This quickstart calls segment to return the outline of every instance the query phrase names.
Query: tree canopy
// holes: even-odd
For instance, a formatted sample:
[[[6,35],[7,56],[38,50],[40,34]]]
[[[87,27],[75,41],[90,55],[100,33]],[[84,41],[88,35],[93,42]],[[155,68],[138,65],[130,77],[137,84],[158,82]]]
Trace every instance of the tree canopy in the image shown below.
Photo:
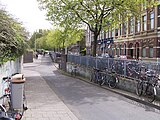
[[[37,0],[40,4],[41,9],[45,9],[47,12],[48,19],[61,26],[67,25],[71,27],[80,27],[85,24],[86,24],[93,33],[94,35],[94,39],[93,56],[97,55],[96,54],[96,46],[98,35],[99,35],[101,30],[112,26],[113,27],[117,26],[122,22],[126,21],[128,17],[133,16],[137,16],[141,14],[143,5],[148,8],[152,8],[154,4],[155,0],[149,0],[149,2],[146,2],[146,0]]]
[[[51,30],[43,30],[36,32],[35,31],[29,41],[30,47],[34,49],[36,45],[36,49],[47,49],[49,50],[57,48],[63,48],[67,47],[72,44],[74,44],[78,41],[81,41],[84,35],[84,30],[80,29],[76,29],[70,28],[66,27],[68,28],[59,28]]]
[[[22,55],[24,52],[27,46],[26,41],[28,38],[28,33],[22,25],[17,19],[15,19],[10,15],[2,8],[0,8],[0,40],[0,63],[3,63],[9,60],[13,60],[18,57]]]

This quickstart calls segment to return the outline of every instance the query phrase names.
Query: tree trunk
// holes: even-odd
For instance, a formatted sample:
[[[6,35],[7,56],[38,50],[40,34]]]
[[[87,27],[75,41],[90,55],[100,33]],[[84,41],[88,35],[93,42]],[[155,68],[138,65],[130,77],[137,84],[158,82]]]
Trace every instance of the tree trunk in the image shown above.
[[[63,44],[62,48],[62,52],[61,50],[62,54],[65,54],[65,49],[64,45],[65,41],[63,39],[63,43],[61,44]]]
[[[92,56],[95,57],[96,57],[96,52],[97,44],[97,40],[98,36],[96,32],[94,32],[94,40],[93,45]]]

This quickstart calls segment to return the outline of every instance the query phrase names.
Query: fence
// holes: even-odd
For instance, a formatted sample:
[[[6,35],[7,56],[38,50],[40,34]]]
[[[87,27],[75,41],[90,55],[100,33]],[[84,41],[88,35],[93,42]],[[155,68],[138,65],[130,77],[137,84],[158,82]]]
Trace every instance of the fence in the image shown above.
[[[98,69],[103,70],[108,69],[106,70],[111,70],[122,76],[131,78],[132,79],[137,78],[138,74],[138,72],[149,71],[150,71],[150,74],[160,74],[160,63],[158,62],[139,61],[135,60],[127,60],[111,58],[100,58],[89,56],[83,56],[67,55],[67,62],[70,62],[75,64],[82,65],[89,68],[92,67],[90,68],[94,67]]]

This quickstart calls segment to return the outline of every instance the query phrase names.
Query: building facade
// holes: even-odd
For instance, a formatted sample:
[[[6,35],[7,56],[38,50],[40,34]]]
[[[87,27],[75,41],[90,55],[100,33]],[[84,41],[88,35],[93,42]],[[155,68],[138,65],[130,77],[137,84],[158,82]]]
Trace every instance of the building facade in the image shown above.
[[[152,60],[157,60],[157,58],[160,58],[160,4],[155,7],[156,8],[150,9],[146,9],[145,7],[143,8],[144,12],[141,14],[139,18],[134,17],[130,17],[126,23],[120,24],[118,28],[113,30],[103,31],[102,30],[100,34],[97,41],[97,54],[107,53],[113,56],[126,56],[129,58],[133,59]],[[91,54],[92,48],[92,44],[94,37],[92,32],[87,27],[86,36],[86,42],[87,54]],[[159,0],[159,4],[160,2],[160,0]]]

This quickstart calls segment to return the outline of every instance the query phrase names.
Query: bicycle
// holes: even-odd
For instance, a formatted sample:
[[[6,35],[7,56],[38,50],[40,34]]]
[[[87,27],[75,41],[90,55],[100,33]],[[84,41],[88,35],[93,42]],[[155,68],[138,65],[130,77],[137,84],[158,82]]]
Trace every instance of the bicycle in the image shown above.
[[[6,105],[0,104],[0,120],[15,120],[13,118],[9,117],[9,116],[5,107],[5,106]],[[9,95],[5,94],[4,95],[0,97],[0,100],[3,99]]]
[[[93,67],[91,71],[90,81],[96,83],[100,85],[102,81],[103,77],[103,75],[101,74],[103,74],[101,70],[97,68]]]
[[[157,88],[159,81],[158,83],[158,79],[157,75],[149,76],[151,75],[147,74],[148,70],[145,74],[141,75],[140,74],[140,79],[137,84],[136,89],[136,93],[138,96],[142,96],[143,94],[147,97],[148,101],[149,102],[153,102],[155,100],[157,93],[157,91],[156,86]]]
[[[72,67],[71,65],[71,76],[76,76],[78,71],[78,66],[77,65],[73,65]]]
[[[13,90],[12,90],[14,86],[13,84],[14,84],[12,79],[14,75],[16,75],[19,73],[14,73],[16,74],[12,74],[11,77],[3,77],[3,81],[8,84],[4,91],[6,92],[4,93],[8,95],[7,98],[8,96],[9,111],[7,111],[11,113],[11,117],[14,118],[16,119],[14,120],[20,120],[22,117],[24,113],[24,111],[28,109],[27,106],[26,98],[25,93],[23,88],[22,95],[23,93],[23,97],[22,100],[23,98],[22,103],[23,104],[22,107],[23,108],[17,109],[12,105],[14,105],[13,102],[13,98],[14,100],[12,93],[13,95]],[[22,74],[22,79],[24,79],[23,76]]]
[[[110,71],[107,69],[105,69],[103,73],[104,74],[102,78],[102,82],[101,80],[100,84],[101,82],[100,86],[103,86],[105,84],[109,86],[109,88],[115,88],[116,87],[118,82],[119,82],[119,79],[117,73],[112,71],[111,69]]]

